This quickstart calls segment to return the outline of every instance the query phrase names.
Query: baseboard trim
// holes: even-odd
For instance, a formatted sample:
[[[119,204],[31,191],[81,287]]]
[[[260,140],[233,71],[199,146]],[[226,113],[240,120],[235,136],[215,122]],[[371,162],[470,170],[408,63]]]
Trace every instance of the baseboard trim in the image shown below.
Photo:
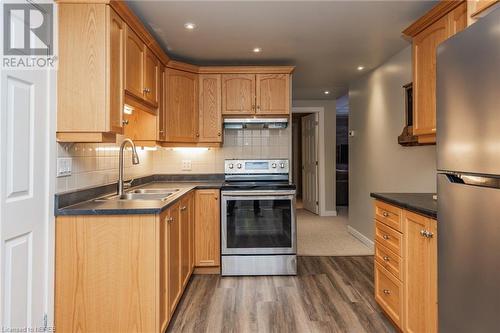
[[[349,233],[359,240],[364,244],[369,247],[373,252],[374,250],[374,242],[368,238],[356,229],[349,225],[347,227]]]
[[[330,217],[333,216],[338,216],[338,214],[337,210],[333,210],[331,211],[324,211],[320,212],[320,216]]]

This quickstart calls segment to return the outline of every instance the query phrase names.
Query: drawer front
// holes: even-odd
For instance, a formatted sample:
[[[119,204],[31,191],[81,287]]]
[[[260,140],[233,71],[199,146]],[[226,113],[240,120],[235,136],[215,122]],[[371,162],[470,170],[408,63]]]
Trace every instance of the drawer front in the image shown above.
[[[401,329],[402,325],[403,291],[403,287],[401,282],[395,278],[377,262],[375,262],[375,298],[377,302],[398,327]]]
[[[402,209],[392,205],[385,203],[381,201],[375,201],[375,219],[385,224],[398,231],[402,232]]]
[[[403,261],[401,257],[397,255],[381,244],[377,242],[375,246],[375,257],[376,261],[382,265],[388,272],[392,273],[395,277],[401,281],[403,281],[402,273],[403,271]]]
[[[402,251],[403,245],[402,247],[403,238],[402,234],[391,228],[379,221],[376,221],[375,234],[375,240],[402,258]]]

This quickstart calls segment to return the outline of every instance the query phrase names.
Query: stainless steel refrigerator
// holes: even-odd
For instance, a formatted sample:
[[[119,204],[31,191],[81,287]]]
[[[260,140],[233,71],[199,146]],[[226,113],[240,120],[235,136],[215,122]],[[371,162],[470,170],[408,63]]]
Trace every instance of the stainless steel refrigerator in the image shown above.
[[[446,41],[438,48],[437,61],[437,142],[438,190],[438,285],[439,333],[500,332],[500,10],[499,8],[462,32]]]

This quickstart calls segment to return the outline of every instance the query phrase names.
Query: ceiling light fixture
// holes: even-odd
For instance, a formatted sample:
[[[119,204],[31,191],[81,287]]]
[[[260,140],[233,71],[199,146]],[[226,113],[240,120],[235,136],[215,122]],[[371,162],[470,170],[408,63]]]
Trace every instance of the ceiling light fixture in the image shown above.
[[[196,24],[188,22],[189,23],[185,23],[184,26],[187,30],[194,30],[196,28]]]
[[[254,53],[259,53],[263,50],[261,48],[257,47],[256,46],[253,50]]]
[[[364,66],[361,66],[361,65],[357,67],[357,70],[360,71],[364,69]]]
[[[329,90],[325,90],[324,93],[325,95],[329,95],[330,93],[330,91]]]

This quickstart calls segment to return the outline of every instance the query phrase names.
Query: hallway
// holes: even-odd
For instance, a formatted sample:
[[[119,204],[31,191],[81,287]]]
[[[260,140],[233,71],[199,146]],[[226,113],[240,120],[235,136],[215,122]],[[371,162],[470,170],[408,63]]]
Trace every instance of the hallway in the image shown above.
[[[348,212],[347,208],[340,208],[338,211],[339,215],[331,217],[321,217],[303,209],[297,209],[297,254],[301,256],[354,256],[373,255],[373,250],[368,247],[349,233],[347,228],[348,220]]]

